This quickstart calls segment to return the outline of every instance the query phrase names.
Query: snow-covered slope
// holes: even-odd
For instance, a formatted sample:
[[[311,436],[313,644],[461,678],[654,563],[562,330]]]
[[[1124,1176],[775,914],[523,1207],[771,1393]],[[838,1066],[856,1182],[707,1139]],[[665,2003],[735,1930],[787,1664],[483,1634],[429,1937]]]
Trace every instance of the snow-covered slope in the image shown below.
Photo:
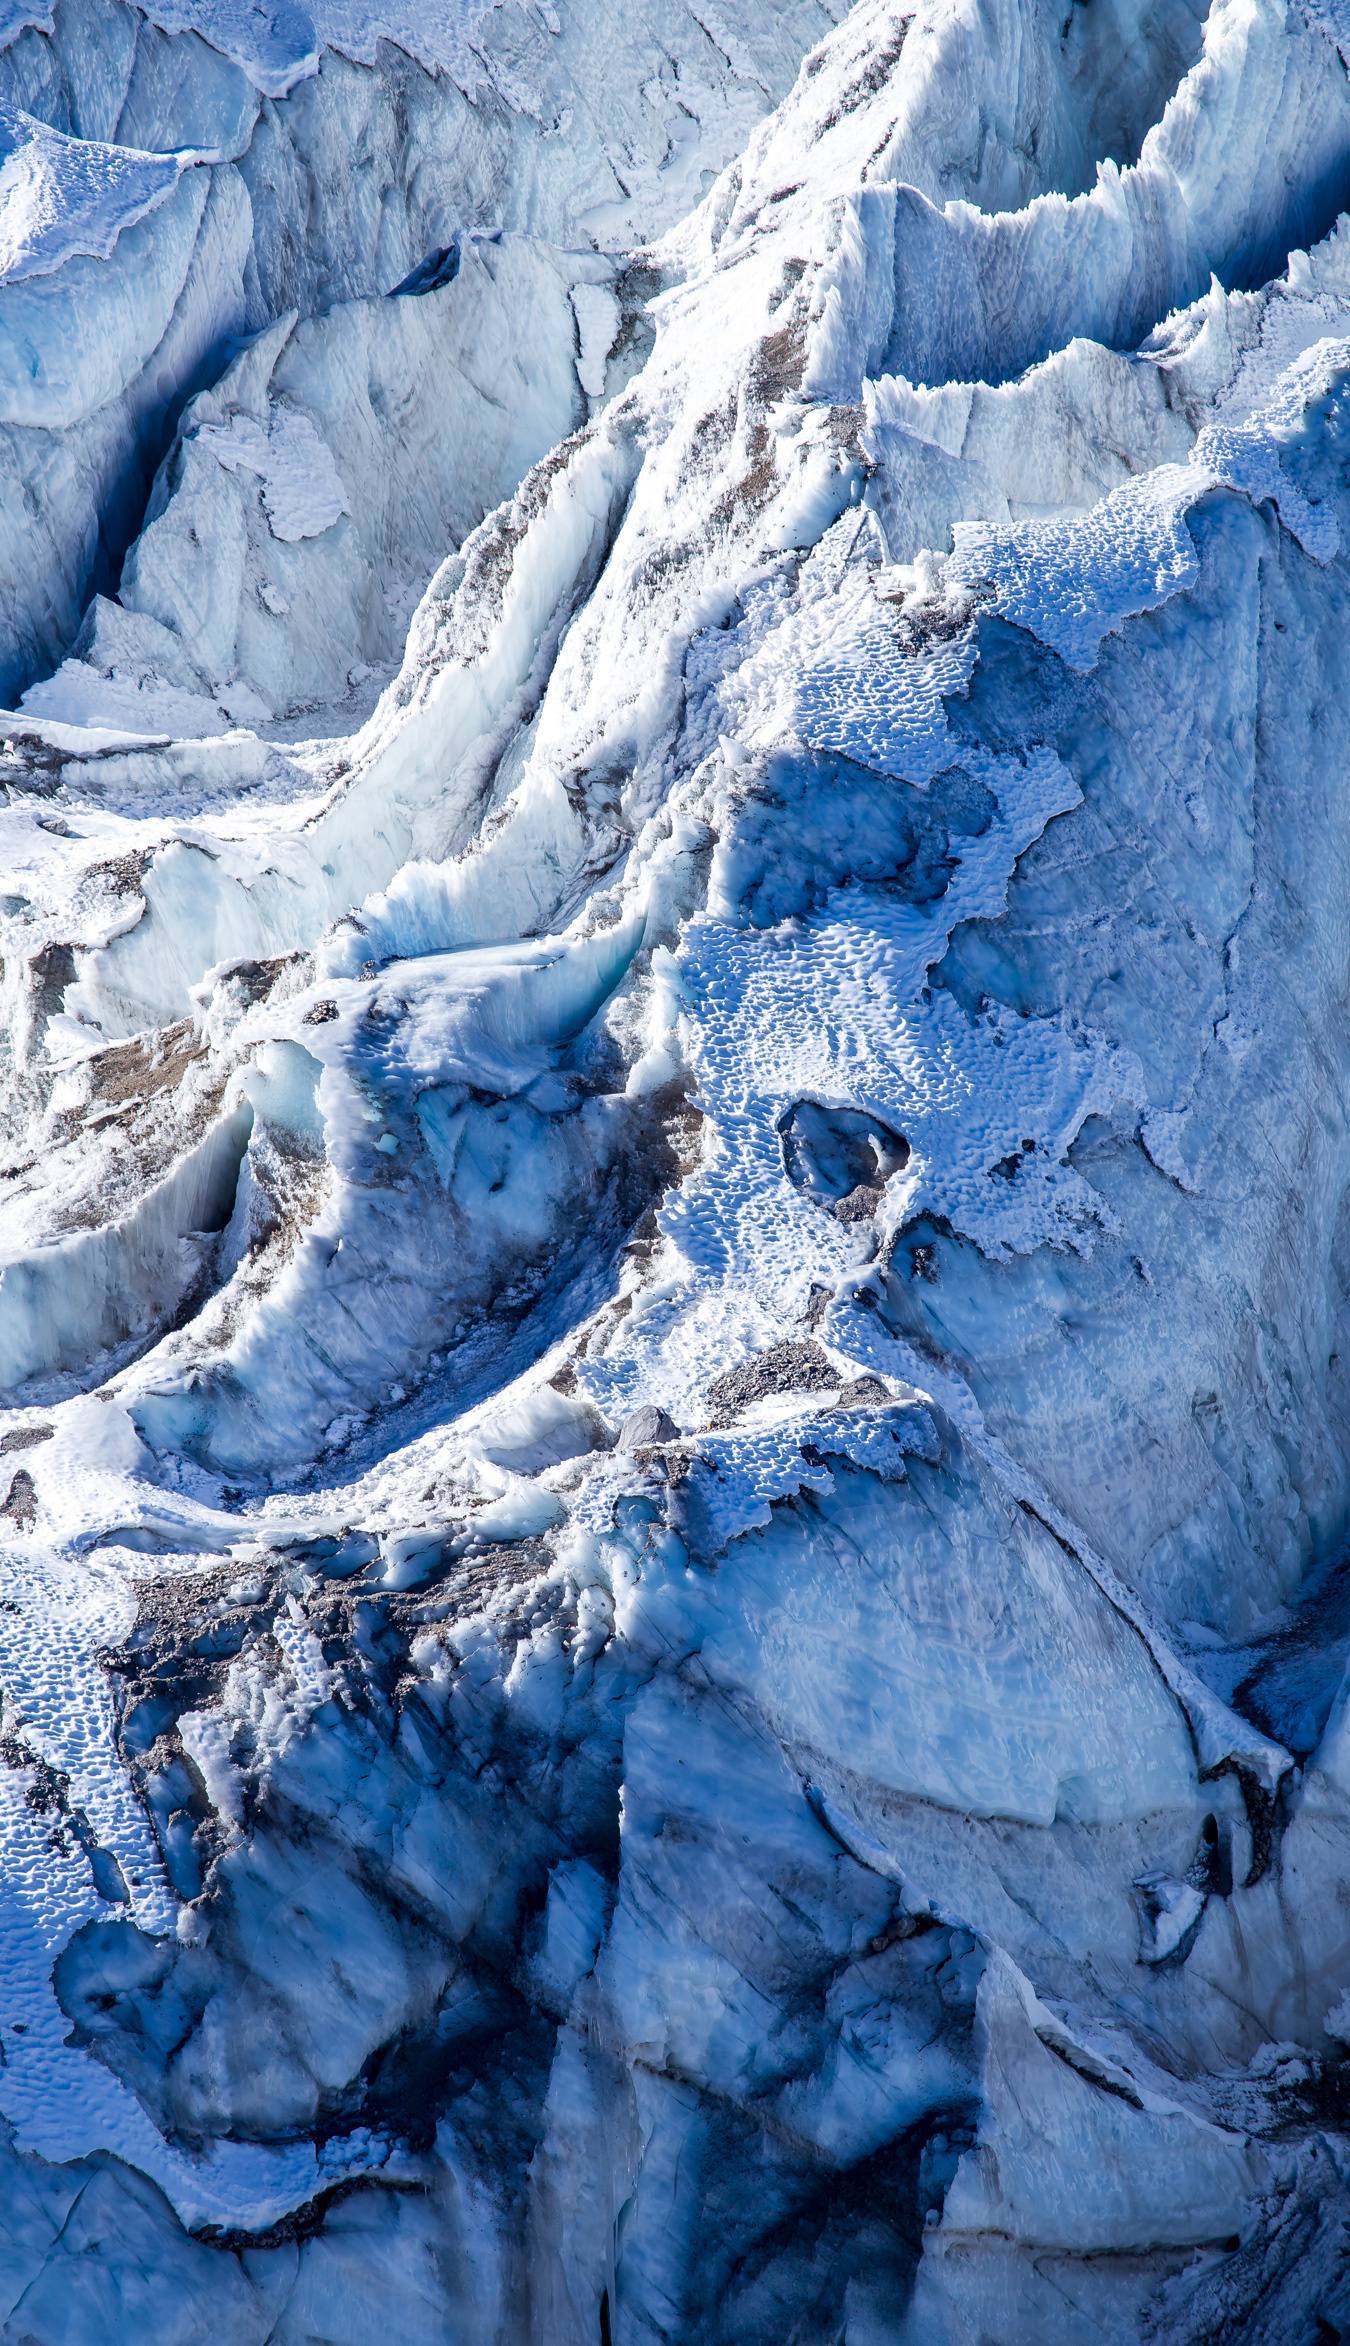
[[[668,8],[78,6],[10,15],[0,216],[15,414],[1,561],[13,610],[5,740],[0,1692],[0,2335],[155,2340],[919,2346],[1320,2341],[1350,2329],[1350,1656],[1348,563],[1350,27],[1292,0],[982,0]]]

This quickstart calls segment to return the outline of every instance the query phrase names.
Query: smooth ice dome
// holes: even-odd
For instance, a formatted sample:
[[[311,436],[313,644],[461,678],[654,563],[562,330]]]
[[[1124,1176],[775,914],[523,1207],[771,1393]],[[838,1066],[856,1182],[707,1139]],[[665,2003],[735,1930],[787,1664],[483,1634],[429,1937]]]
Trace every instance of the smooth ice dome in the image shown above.
[[[0,2337],[21,2346],[676,2346],[1321,2346],[1350,2332],[1350,926],[1350,223],[1350,23],[1325,0],[638,0],[618,12],[583,0],[60,0],[0,8],[0,1174]]]

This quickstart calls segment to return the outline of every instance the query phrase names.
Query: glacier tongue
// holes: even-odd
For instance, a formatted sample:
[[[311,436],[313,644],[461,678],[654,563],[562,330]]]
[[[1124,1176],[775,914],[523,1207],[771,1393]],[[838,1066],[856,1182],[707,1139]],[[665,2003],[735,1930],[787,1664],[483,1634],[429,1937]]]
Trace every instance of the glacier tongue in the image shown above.
[[[882,0],[608,10],[507,0],[57,0],[0,15],[0,524],[4,1210],[0,1220],[0,2335],[15,2339],[595,2346],[1320,2341],[1350,2333],[1350,1492],[1347,652],[1350,107],[1343,26],[1297,0]]]

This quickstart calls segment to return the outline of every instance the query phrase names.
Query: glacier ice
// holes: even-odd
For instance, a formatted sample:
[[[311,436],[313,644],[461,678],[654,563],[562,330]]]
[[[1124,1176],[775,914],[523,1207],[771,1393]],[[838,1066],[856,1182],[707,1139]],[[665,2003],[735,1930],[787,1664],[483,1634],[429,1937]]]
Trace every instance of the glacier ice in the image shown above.
[[[23,2346],[109,2341],[835,2346],[1320,2345],[1350,2332],[1350,1350],[1350,837],[1344,815],[1350,601],[1350,30],[1329,0],[676,0],[603,11],[582,0],[17,0],[0,11],[0,1116],[0,2335]]]

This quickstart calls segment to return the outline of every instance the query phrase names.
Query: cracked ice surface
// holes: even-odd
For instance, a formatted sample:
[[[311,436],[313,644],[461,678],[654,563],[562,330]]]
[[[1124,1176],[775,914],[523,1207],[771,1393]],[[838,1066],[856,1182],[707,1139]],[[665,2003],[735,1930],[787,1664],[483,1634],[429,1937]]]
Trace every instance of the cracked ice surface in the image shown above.
[[[1346,350],[1350,347],[1350,91],[1335,12],[1277,0],[1114,0],[1104,12],[958,0],[725,8],[58,0],[0,15],[0,577],[4,584],[0,943],[0,2335],[17,2340],[407,2341],[903,2346],[1329,2337],[1344,2332],[1350,1902],[1347,890]]]

